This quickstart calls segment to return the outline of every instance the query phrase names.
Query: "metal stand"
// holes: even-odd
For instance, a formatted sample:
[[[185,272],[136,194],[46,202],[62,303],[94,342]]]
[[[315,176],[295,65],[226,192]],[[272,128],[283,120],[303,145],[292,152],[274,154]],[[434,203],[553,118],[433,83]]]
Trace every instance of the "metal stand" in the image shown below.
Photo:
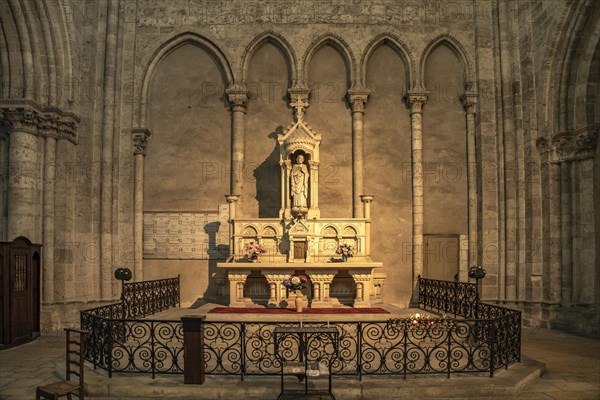
[[[331,366],[338,356],[338,350],[339,333],[336,327],[275,327],[274,332],[274,348],[275,354],[281,365],[281,391],[277,399],[281,399],[285,393],[320,394],[322,390],[308,390],[308,380],[315,374],[319,375],[319,370],[309,369],[309,359],[312,349],[320,349],[321,358],[310,361],[319,366],[324,359],[327,363],[328,381],[328,389],[326,393],[330,399],[335,400],[332,390],[332,381]],[[284,375],[294,375],[304,379],[304,391],[284,390]],[[297,354],[294,350],[297,345]]]

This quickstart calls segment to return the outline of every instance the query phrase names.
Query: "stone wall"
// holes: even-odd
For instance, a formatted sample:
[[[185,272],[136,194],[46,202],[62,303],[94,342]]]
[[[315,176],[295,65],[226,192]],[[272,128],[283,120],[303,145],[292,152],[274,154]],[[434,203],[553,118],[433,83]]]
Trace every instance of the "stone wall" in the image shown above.
[[[288,90],[308,100],[306,121],[323,136],[320,203],[323,217],[352,216],[360,194],[373,194],[373,257],[384,264],[388,279],[384,290],[385,302],[404,305],[410,301],[415,276],[423,271],[423,235],[447,234],[468,238],[467,265],[483,265],[488,273],[483,283],[483,298],[525,309],[525,323],[597,334],[600,302],[598,151],[598,4],[592,0],[530,1],[489,0],[329,1],[209,1],[59,0],[40,8],[36,2],[12,0],[0,6],[4,35],[0,48],[1,74],[2,176],[0,238],[7,240],[20,233],[44,244],[44,301],[47,326],[61,304],[112,300],[120,294],[112,273],[117,266],[130,266],[138,279],[181,273],[196,282],[182,289],[190,301],[210,290],[210,259],[185,264],[142,259],[143,211],[173,212],[215,210],[228,194],[240,194],[240,213],[246,217],[272,217],[278,208],[279,182],[274,134],[292,121]],[[352,145],[359,142],[352,115],[364,121],[362,152]]]

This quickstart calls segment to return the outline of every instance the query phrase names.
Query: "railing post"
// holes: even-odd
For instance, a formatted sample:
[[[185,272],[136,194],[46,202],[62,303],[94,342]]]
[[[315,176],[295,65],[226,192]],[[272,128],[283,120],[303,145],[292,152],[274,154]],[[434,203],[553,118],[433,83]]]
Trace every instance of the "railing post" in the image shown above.
[[[246,366],[245,341],[245,323],[241,321],[240,328],[240,346],[241,362],[240,369],[241,381],[245,380],[244,379],[245,370]]]
[[[494,321],[492,320],[488,320],[487,323],[489,324],[490,344],[490,377],[494,377],[495,358],[496,336]]]
[[[361,322],[357,322],[357,331],[358,335],[357,340],[357,370],[359,376],[359,380],[362,380],[362,336],[363,338],[362,331],[362,326]]]
[[[107,365],[109,378],[112,378],[112,357],[113,335],[113,324],[114,320],[112,318],[107,321],[108,327],[107,332],[108,330],[107,351],[108,349],[107,360]]]
[[[205,379],[204,357],[203,326],[204,316],[184,316],[180,319],[182,320],[184,337],[184,384],[202,384]]]

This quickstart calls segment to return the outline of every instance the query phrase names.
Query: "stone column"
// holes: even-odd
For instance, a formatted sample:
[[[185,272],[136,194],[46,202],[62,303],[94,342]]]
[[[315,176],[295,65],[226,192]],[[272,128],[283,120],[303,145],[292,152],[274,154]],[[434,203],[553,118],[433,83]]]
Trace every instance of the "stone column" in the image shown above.
[[[144,159],[146,152],[147,139],[152,135],[149,130],[144,128],[136,128],[132,130],[133,138],[134,170],[134,279],[137,281],[143,281],[143,189],[144,167]]]
[[[43,132],[45,139],[43,178],[44,182],[43,237],[43,287],[43,303],[50,303],[54,302],[54,289],[55,291],[54,278],[55,242],[55,186],[57,174],[56,161],[56,146],[57,130],[55,125],[46,127]]]
[[[373,283],[372,274],[369,272],[358,272],[350,271],[349,273],[352,277],[354,281],[355,285],[356,294],[355,299],[353,306],[356,307],[369,307],[371,304],[370,300],[371,290]]]
[[[19,236],[24,236],[35,243],[39,243],[41,239],[41,233],[38,228],[39,213],[37,209],[38,202],[37,194],[41,185],[39,177],[39,160],[41,156],[38,152],[38,132],[39,116],[37,112],[28,107],[25,107],[4,112],[11,126],[9,141],[8,197],[7,240],[12,241]]]
[[[227,202],[229,205],[229,220],[228,218],[229,226],[229,256],[236,254],[235,242],[234,241],[235,229],[234,220],[236,217],[237,207],[237,203],[239,199],[240,195],[226,195],[225,197]]]
[[[410,107],[411,123],[412,172],[413,230],[413,287],[416,288],[418,278],[423,272],[423,168],[422,145],[422,109],[427,99],[427,92],[420,90],[413,90],[407,94],[407,100]],[[419,294],[413,289],[413,297]]]
[[[371,209],[371,203],[375,197],[372,195],[361,195],[360,198],[363,204],[363,215],[366,220],[365,227],[365,249],[364,253],[368,256],[370,255],[370,246],[371,224],[371,217],[370,213]]]
[[[353,192],[352,196],[353,208],[353,218],[362,218],[362,208],[359,201],[359,196],[364,193],[364,180],[363,176],[364,164],[364,150],[363,123],[364,107],[367,101],[370,91],[364,89],[349,89],[347,96],[350,103],[352,112],[353,164],[352,162],[353,178]]]
[[[230,184],[231,193],[241,194],[243,186],[244,158],[245,115],[248,98],[248,91],[245,85],[239,84],[232,84],[226,91],[231,106],[232,114],[232,140]]]
[[[477,175],[476,152],[476,142],[475,138],[476,132],[475,121],[475,117],[477,101],[477,93],[471,92],[466,92],[461,98],[466,111],[467,147],[467,166],[468,188],[468,262],[470,266],[481,264],[477,258],[477,247],[478,241],[477,234],[478,230],[477,191]]]

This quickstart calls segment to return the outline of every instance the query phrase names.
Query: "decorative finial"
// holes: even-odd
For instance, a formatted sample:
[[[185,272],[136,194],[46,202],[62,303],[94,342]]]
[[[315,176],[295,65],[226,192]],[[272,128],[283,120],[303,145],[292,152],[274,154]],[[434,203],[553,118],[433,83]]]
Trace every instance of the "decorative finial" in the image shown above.
[[[302,120],[304,112],[304,108],[308,107],[309,103],[303,100],[301,96],[299,94],[296,99],[296,100],[291,102],[291,106],[295,108],[296,112],[297,120],[300,121]]]

